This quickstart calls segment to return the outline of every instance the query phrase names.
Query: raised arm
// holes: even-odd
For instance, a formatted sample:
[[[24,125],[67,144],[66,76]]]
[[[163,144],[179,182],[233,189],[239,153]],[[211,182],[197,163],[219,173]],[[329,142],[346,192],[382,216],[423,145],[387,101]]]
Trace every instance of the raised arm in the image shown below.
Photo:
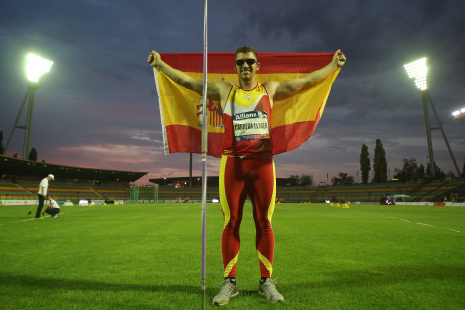
[[[345,54],[344,56],[339,50],[335,52],[332,61],[328,65],[321,69],[315,71],[309,74],[302,78],[284,82],[267,82],[264,84],[270,96],[275,100],[282,100],[290,97],[296,94],[303,89],[308,88],[320,82],[330,75],[334,71],[339,68],[343,66],[346,60]]]
[[[198,79],[194,79],[185,73],[179,70],[173,68],[161,60],[159,53],[152,51],[149,56],[147,62],[152,66],[158,70],[162,72],[168,77],[176,83],[188,89],[192,90],[196,92],[201,96],[203,96],[203,81]],[[226,96],[230,89],[230,85],[226,83],[209,83],[207,89],[207,97],[212,100],[221,101],[221,95]]]

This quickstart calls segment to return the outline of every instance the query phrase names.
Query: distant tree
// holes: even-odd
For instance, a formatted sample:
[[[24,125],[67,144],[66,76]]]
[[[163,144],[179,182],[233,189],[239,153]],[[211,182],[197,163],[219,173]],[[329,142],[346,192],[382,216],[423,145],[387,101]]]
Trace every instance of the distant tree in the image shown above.
[[[332,185],[337,185],[354,184],[355,182],[355,180],[353,176],[348,176],[348,174],[346,173],[339,173],[338,177],[334,177],[331,179]]]
[[[291,186],[297,186],[299,183],[299,176],[297,175],[291,175],[288,179],[288,180],[287,184]]]
[[[45,160],[42,160],[42,163],[45,163]]]
[[[0,131],[0,155],[3,155],[4,154],[3,139],[3,131]]]
[[[29,160],[33,161],[37,161],[38,154],[36,149],[34,148],[32,148],[29,154],[28,159]]]
[[[309,186],[309,187],[314,185],[313,176],[314,175],[310,175],[302,174],[299,179],[299,185],[304,186]]]
[[[314,183],[313,179],[313,175],[309,175],[303,174],[301,175],[292,175],[287,179],[287,183],[286,184],[290,186],[312,186]]]
[[[446,175],[434,162],[435,166],[435,173],[436,179],[441,180],[445,178],[446,176]],[[431,177],[431,169],[430,164],[431,163],[427,162],[426,171],[426,175]]]
[[[18,157],[18,153],[15,153],[13,156],[13,158],[17,158]]]
[[[420,179],[425,179],[426,175],[425,170],[425,166],[422,164],[421,164],[417,167],[416,174]]]
[[[369,173],[371,169],[371,166],[369,156],[368,148],[364,143],[362,146],[360,157],[360,166],[362,182],[364,184],[368,183]]]
[[[373,162],[374,178],[374,183],[378,183],[387,182],[387,163],[386,158],[385,151],[382,144],[380,139],[376,139],[376,145],[375,149]]]
[[[462,177],[465,178],[465,161],[463,166],[462,173]]]
[[[408,182],[412,180],[424,179],[425,177],[425,168],[422,164],[418,166],[415,158],[410,158],[412,159],[403,159],[403,167],[400,169],[396,168],[394,171],[394,178],[395,178],[402,182]]]

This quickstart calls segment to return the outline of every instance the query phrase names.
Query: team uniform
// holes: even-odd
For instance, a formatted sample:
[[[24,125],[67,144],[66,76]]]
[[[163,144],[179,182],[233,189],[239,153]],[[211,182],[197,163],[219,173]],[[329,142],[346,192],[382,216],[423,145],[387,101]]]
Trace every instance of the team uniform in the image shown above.
[[[271,224],[271,220],[275,205],[276,187],[275,168],[272,154],[271,123],[271,107],[268,93],[263,85],[257,84],[256,88],[249,90],[244,90],[234,84],[231,88],[223,113],[224,134],[223,143],[223,151],[220,169],[220,197],[224,218],[224,228],[222,236],[222,249],[224,268],[224,277],[236,277],[236,268],[240,247],[240,238],[239,231],[243,213],[243,205],[248,194],[253,206],[253,213],[256,229],[256,247],[259,260],[261,276],[267,278],[271,277],[274,251],[274,235]]]

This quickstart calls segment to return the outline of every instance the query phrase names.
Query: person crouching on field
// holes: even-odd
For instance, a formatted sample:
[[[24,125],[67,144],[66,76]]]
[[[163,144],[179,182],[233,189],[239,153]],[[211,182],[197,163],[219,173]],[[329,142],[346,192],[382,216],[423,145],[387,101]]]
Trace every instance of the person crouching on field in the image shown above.
[[[60,212],[60,208],[57,202],[49,195],[48,197],[49,203],[49,207],[44,211],[49,214],[50,214],[52,218],[56,218],[58,213]]]

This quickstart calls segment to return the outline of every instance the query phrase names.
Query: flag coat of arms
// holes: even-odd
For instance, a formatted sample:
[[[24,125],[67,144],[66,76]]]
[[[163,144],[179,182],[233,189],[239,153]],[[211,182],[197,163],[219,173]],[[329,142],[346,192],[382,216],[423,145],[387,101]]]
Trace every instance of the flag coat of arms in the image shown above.
[[[202,96],[175,83],[161,72],[154,68],[155,81],[158,94],[165,154],[180,152],[193,153],[201,153],[202,109]],[[311,136],[320,120],[324,110],[332,85],[341,69],[337,69],[321,82],[285,100],[274,101],[271,122],[271,134],[273,141],[273,154],[275,155],[296,149]],[[260,68],[256,76],[257,83],[263,83],[270,81],[283,82],[303,77],[312,72],[322,68],[331,62],[334,54],[330,53],[259,53],[258,58]],[[208,71],[207,78],[208,83],[225,82],[238,84],[238,77],[234,69],[235,53],[208,53]],[[220,157],[222,152],[224,127],[222,123],[222,110],[219,102],[207,100],[208,155]],[[203,54],[197,54],[161,54],[162,60],[174,68],[184,72],[193,78],[203,80]]]

